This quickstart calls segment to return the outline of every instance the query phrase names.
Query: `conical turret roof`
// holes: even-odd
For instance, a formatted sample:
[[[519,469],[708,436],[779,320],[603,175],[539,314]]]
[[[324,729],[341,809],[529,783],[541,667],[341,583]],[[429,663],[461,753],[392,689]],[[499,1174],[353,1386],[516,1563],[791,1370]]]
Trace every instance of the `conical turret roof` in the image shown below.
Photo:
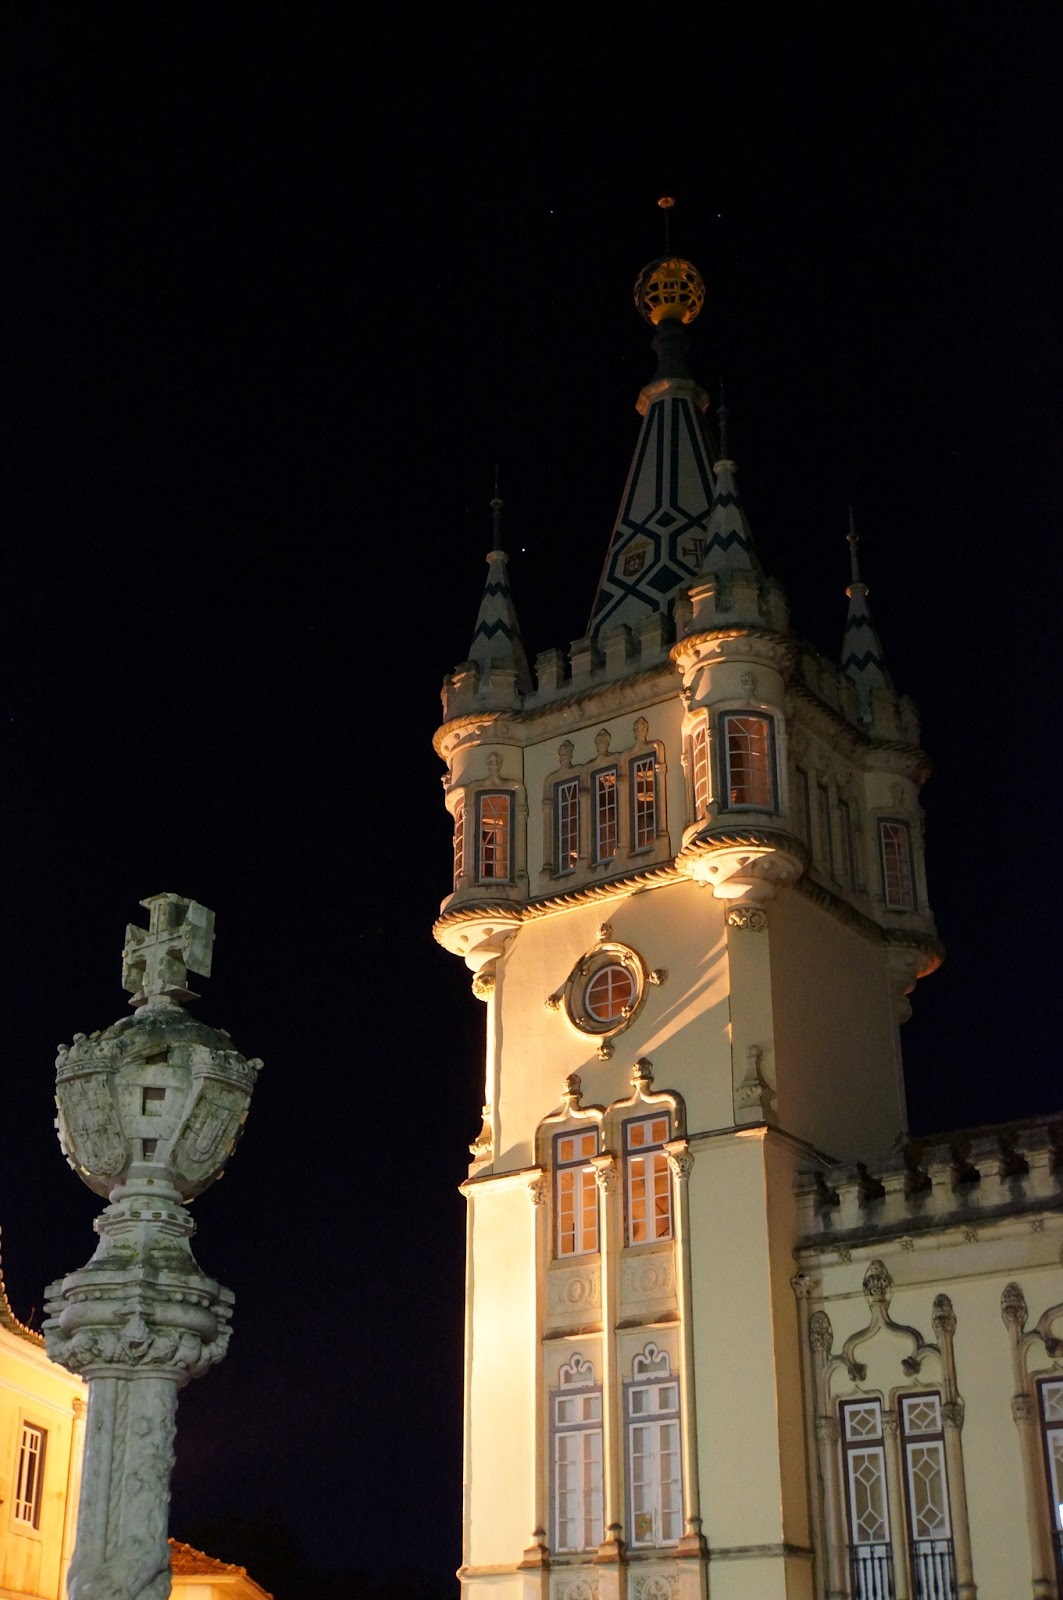
[[[714,463],[715,489],[712,501],[700,574],[704,576],[721,571],[749,570],[759,574],[761,569],[736,480],[737,465],[728,452],[727,411],[722,401],[722,386],[721,382],[721,403],[718,411],[721,455]]]
[[[684,326],[698,314],[705,290],[696,269],[686,260],[670,257],[645,267],[636,285],[636,302],[642,315],[656,327],[653,343],[659,365],[653,381],[642,389],[637,406],[643,420],[591,614],[590,634],[616,623],[634,624],[663,609],[697,576],[705,546],[715,486],[711,465],[713,453],[701,418],[710,399],[692,378],[686,359],[689,345]]]
[[[861,578],[857,550],[858,541],[852,511],[850,507],[850,530],[848,536],[851,559],[851,581],[846,590],[849,606],[841,658],[841,669],[857,686],[862,716],[870,715],[870,695],[873,688],[892,687],[892,682],[885,664],[884,652],[867,604],[868,588]]]
[[[508,558],[502,546],[501,533],[502,502],[496,493],[491,503],[494,526],[494,546],[487,556],[489,570],[467,658],[485,673],[501,668],[516,671],[516,688],[523,694],[531,690],[531,678],[508,576]]]

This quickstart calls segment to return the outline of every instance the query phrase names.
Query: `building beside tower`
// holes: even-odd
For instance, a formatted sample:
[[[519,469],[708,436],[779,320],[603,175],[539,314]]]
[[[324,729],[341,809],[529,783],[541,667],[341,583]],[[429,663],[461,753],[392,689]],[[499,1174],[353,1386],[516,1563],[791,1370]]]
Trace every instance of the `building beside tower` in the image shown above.
[[[468,1176],[463,1591],[495,1600],[842,1600],[1010,1600],[1059,1596],[1063,1443],[1063,1124],[1031,1124],[910,1143],[898,1036],[914,985],[942,959],[927,894],[918,790],[928,771],[914,706],[891,683],[852,545],[849,608],[840,667],[793,634],[782,588],[763,571],[742,504],[725,420],[690,372],[687,332],[705,292],[689,261],[654,261],[635,285],[659,365],[638,399],[642,425],[585,637],[527,662],[498,537],[468,657],[445,681],[437,742],[454,829],[453,880],[434,933],[467,963],[487,1012],[483,1119]]]

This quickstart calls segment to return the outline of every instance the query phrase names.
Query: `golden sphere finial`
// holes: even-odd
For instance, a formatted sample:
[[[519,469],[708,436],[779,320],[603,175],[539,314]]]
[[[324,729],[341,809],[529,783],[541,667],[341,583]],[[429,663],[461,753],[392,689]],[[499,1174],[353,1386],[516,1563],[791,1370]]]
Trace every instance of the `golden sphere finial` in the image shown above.
[[[668,196],[661,196],[657,202],[659,208],[667,210],[673,208],[676,203],[674,197]]]
[[[695,266],[685,258],[671,257],[651,261],[641,270],[634,287],[634,297],[637,310],[654,327],[666,320],[678,320],[686,324],[694,320],[702,308],[705,296],[705,283]],[[666,198],[659,202],[662,206],[674,203]]]

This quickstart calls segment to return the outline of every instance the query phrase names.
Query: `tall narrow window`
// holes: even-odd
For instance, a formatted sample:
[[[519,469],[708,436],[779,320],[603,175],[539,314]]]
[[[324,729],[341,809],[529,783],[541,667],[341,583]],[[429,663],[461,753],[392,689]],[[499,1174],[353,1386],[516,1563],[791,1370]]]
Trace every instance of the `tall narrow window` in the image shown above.
[[[707,728],[704,721],[700,721],[694,729],[691,744],[694,809],[694,821],[700,820],[708,816],[709,800],[709,772]]]
[[[898,910],[914,910],[914,888],[910,831],[907,823],[901,820],[879,819],[879,833],[884,897],[887,908]]]
[[[631,796],[632,848],[636,851],[651,848],[656,835],[657,807],[656,761],[654,756],[638,757],[631,765]]]
[[[465,805],[463,799],[458,801],[454,815],[454,886],[456,891],[460,886],[460,881],[464,871],[464,829]]]
[[[560,1372],[560,1386],[553,1396],[553,1498],[555,1551],[576,1551],[596,1548],[603,1540],[602,1389],[594,1385],[593,1367],[576,1353]]]
[[[819,801],[820,825],[823,842],[823,866],[832,880],[836,879],[836,869],[832,823],[832,812],[829,791],[825,784],[819,782],[817,786]]]
[[[625,1128],[626,1200],[627,1204],[627,1243],[636,1244],[670,1238],[672,1234],[671,1180],[664,1144],[670,1137],[670,1123],[667,1113],[627,1122]]]
[[[1063,1595],[1063,1381],[1053,1378],[1041,1380],[1038,1386],[1050,1501],[1051,1522],[1054,1534],[1057,1566],[1057,1580]]]
[[[671,1375],[668,1356],[651,1343],[634,1362],[634,1379],[627,1387],[627,1416],[631,1541],[634,1546],[655,1547],[677,1543],[682,1533],[682,1508],[678,1382]]]
[[[856,865],[855,842],[851,806],[847,800],[839,799],[838,812],[841,830],[842,863],[845,885],[850,891],[858,888]]]
[[[915,1593],[923,1600],[951,1600],[955,1593],[953,1550],[940,1397],[933,1393],[902,1397],[900,1419],[908,1508],[908,1524]]]
[[[851,1592],[854,1600],[891,1600],[894,1590],[881,1403],[872,1399],[842,1404],[842,1432],[850,1537]]]
[[[555,811],[557,835],[557,872],[561,874],[573,871],[577,864],[579,853],[579,779],[568,779],[555,784]]]
[[[478,875],[480,881],[508,881],[511,876],[512,832],[511,828],[512,794],[508,793],[482,793],[477,797],[479,854]]]
[[[811,850],[813,842],[812,835],[809,780],[807,772],[799,766],[795,768],[794,824],[801,838]]]
[[[601,863],[611,861],[617,853],[619,820],[618,813],[618,771],[615,767],[596,772],[594,776],[595,840],[595,861]]]
[[[46,1434],[45,1430],[30,1424],[22,1424],[15,1490],[14,1521],[37,1529],[40,1525]]]
[[[736,713],[725,713],[721,718],[723,736],[727,803],[732,808],[746,807],[763,810],[774,810],[774,761],[772,745],[772,724],[769,718]]]
[[[557,1134],[555,1142],[556,1253],[558,1257],[592,1253],[598,1251],[598,1195],[594,1170],[588,1162],[599,1151],[597,1130],[583,1130],[578,1132]]]

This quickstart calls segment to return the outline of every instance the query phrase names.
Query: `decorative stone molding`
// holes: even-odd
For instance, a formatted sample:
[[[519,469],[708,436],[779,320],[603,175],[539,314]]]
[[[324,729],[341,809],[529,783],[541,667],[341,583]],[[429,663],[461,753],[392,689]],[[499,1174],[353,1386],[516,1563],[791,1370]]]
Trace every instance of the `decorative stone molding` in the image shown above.
[[[673,1262],[670,1250],[623,1261],[621,1291],[624,1302],[651,1301],[674,1297],[676,1288]]]
[[[767,914],[762,907],[740,904],[727,906],[725,919],[727,926],[751,932],[761,932],[768,926]]]
[[[532,1204],[537,1207],[544,1205],[547,1197],[548,1184],[546,1178],[540,1174],[528,1180],[527,1189]]]
[[[770,1114],[775,1098],[774,1091],[764,1076],[762,1069],[764,1053],[761,1045],[751,1044],[747,1047],[745,1076],[735,1090],[735,1104],[737,1112],[754,1110],[758,1116],[766,1117]]]

